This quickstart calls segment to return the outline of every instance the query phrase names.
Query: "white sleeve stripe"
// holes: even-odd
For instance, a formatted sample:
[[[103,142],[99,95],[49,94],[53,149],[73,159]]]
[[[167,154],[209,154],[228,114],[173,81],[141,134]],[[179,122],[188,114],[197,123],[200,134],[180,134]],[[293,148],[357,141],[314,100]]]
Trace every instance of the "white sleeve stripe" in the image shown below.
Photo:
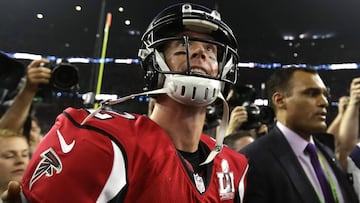
[[[240,182],[239,183],[238,190],[239,192],[240,202],[243,202],[245,190],[245,177],[246,177],[249,166],[248,163],[242,177],[241,178]]]
[[[107,202],[114,198],[122,189],[127,183],[126,174],[125,161],[122,153],[118,146],[112,141],[112,145],[114,154],[113,166],[111,172],[105,185],[96,202],[99,203]]]

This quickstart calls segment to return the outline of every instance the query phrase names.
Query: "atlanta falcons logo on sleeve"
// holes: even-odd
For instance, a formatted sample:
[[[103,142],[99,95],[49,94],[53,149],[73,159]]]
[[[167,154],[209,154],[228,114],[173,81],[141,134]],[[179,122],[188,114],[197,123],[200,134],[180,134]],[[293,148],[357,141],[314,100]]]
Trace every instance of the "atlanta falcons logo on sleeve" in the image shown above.
[[[62,168],[62,164],[59,158],[55,152],[52,148],[49,148],[49,149],[45,151],[40,155],[42,158],[40,162],[38,164],[31,178],[29,185],[29,189],[31,190],[32,186],[38,179],[44,175],[48,176],[46,177],[50,177],[53,175],[53,171],[55,170],[57,174],[61,172]]]

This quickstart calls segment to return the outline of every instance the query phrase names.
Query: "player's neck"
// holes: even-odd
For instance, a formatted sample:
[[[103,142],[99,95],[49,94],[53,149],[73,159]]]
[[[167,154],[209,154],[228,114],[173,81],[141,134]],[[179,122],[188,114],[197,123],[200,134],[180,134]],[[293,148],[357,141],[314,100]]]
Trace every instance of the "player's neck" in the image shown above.
[[[191,107],[180,104],[170,99],[163,99],[158,101],[155,105],[154,110],[150,118],[161,126],[167,133],[172,140],[176,148],[183,151],[192,152],[196,151],[198,146],[199,140],[202,133],[204,122],[206,112],[204,107]]]

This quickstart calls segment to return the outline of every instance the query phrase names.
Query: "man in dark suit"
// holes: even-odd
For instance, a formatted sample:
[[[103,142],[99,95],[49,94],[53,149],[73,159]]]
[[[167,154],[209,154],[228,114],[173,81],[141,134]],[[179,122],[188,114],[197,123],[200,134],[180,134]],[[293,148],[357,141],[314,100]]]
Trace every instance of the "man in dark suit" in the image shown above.
[[[344,172],[340,168],[332,151],[326,146],[322,144],[313,137],[312,134],[325,132],[327,127],[326,122],[326,107],[328,107],[327,94],[327,89],[319,75],[315,70],[307,68],[297,68],[293,67],[289,68],[276,70],[274,74],[269,78],[267,86],[270,99],[274,108],[276,115],[276,126],[266,135],[258,139],[254,142],[241,150],[248,158],[250,167],[247,182],[247,188],[245,192],[245,203],[280,203],[284,202],[289,203],[341,202],[348,203],[354,203],[358,202],[354,191]],[[325,178],[328,190],[323,189],[323,180],[318,180],[318,175],[312,164],[312,160],[309,154],[306,150],[309,143],[314,144],[317,151],[317,156]]]

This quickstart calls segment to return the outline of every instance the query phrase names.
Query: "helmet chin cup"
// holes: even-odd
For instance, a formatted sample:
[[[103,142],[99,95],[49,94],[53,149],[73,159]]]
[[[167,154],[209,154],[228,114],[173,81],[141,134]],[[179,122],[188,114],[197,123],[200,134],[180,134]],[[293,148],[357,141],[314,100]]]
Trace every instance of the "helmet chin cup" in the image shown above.
[[[185,75],[181,75],[171,74],[166,76],[164,83],[164,87],[172,90],[168,94],[168,96],[180,103],[191,106],[195,106],[199,107],[206,106],[214,102],[218,97],[221,90],[221,81],[213,79],[204,78],[200,77]]]

